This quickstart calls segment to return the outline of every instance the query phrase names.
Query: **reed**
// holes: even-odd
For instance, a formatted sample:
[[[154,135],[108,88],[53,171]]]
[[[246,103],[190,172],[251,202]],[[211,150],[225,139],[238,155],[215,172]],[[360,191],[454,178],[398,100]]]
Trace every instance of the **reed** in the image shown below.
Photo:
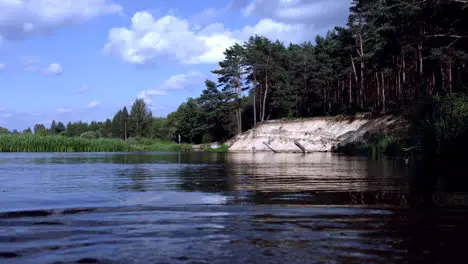
[[[152,143],[147,145],[129,142],[117,139],[88,139],[76,137],[54,136],[20,135],[0,135],[0,152],[122,152],[145,151],[185,151],[191,149],[191,146],[187,145],[180,145],[170,142],[153,141],[144,143]]]

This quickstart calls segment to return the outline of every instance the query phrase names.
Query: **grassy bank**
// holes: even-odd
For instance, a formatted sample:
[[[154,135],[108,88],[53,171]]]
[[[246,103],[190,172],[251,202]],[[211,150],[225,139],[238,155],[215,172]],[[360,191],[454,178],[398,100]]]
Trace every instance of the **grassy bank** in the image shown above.
[[[145,139],[130,139],[126,141],[115,139],[86,139],[78,137],[52,136],[18,135],[0,135],[0,151],[3,152],[122,152],[145,151],[186,151],[191,149],[191,145],[181,145],[169,142]]]

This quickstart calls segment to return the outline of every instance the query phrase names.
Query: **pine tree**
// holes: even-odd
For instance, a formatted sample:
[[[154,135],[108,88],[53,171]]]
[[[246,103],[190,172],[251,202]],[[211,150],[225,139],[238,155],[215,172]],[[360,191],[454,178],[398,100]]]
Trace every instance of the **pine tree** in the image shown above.
[[[242,133],[242,96],[243,80],[242,78],[245,72],[244,52],[244,48],[237,43],[225,50],[224,54],[225,58],[223,61],[219,62],[220,69],[211,72],[220,76],[218,82],[223,86],[225,91],[231,95],[234,101],[237,127],[237,133]]]
[[[140,99],[136,99],[132,106],[129,117],[129,121],[130,133],[132,137],[145,137],[150,135],[151,133],[152,118],[152,114],[148,107],[143,99],[139,98]],[[122,118],[124,120],[125,108],[122,113]]]

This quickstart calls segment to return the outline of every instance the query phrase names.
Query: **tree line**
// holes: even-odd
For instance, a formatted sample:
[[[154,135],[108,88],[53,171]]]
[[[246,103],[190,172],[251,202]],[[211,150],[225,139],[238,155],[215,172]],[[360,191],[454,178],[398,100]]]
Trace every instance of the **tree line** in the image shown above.
[[[468,1],[455,0],[353,0],[346,27],[335,27],[324,36],[317,36],[314,43],[309,41],[299,44],[286,44],[260,36],[252,36],[243,44],[236,43],[224,52],[224,59],[213,72],[218,76],[218,85],[208,80],[200,98],[189,99],[171,116],[176,132],[182,134],[185,140],[199,142],[213,140],[222,140],[248,129],[268,119],[295,118],[363,112],[384,113],[400,111],[432,96],[453,96],[458,93],[466,93],[468,52]]]
[[[468,1],[462,0],[355,0],[351,3],[347,26],[335,27],[324,36],[316,36],[315,40],[297,44],[287,44],[258,35],[252,36],[243,43],[236,43],[224,51],[224,58],[212,72],[218,76],[216,82],[206,79],[204,89],[198,98],[189,98],[165,118],[153,118],[143,100],[137,99],[129,114],[126,108],[119,110],[114,117],[103,122],[56,124],[47,129],[39,124],[34,127],[35,132],[78,136],[90,131],[89,136],[127,138],[136,136],[158,138],[177,141],[179,134],[183,142],[198,143],[225,140],[270,119],[296,118],[364,112],[385,113],[404,110],[418,102],[437,95],[449,97],[466,93],[468,77]]]
[[[5,128],[0,128],[0,134],[4,133],[21,134],[29,134],[33,133],[36,135],[56,135],[74,137],[82,137],[90,139],[105,138],[119,138],[125,140],[131,137],[140,137],[168,139],[167,135],[163,135],[157,130],[162,129],[160,125],[162,118],[153,118],[152,113],[146,104],[143,99],[136,99],[132,105],[130,113],[125,106],[115,114],[112,119],[107,119],[103,122],[93,121],[89,123],[81,121],[64,123],[60,121],[53,120],[48,128],[43,124],[35,124],[33,129],[28,128],[21,132],[14,130],[11,132]]]

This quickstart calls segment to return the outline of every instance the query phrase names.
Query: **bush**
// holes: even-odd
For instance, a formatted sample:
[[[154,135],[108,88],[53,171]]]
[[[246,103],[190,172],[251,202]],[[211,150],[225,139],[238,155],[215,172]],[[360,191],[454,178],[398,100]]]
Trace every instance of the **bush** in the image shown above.
[[[229,147],[226,145],[224,144],[219,147],[217,148],[206,148],[205,151],[208,152],[215,152],[224,153],[228,152]]]
[[[97,139],[98,137],[98,136],[95,132],[91,131],[88,131],[80,135],[81,138],[86,139]]]
[[[468,145],[467,139],[468,137],[468,96],[464,95],[456,95],[454,96],[447,96],[442,98],[438,97],[434,97],[425,102],[417,113],[413,117],[412,142],[420,156],[426,157],[429,156],[443,156],[447,154],[451,154],[465,150]]]

